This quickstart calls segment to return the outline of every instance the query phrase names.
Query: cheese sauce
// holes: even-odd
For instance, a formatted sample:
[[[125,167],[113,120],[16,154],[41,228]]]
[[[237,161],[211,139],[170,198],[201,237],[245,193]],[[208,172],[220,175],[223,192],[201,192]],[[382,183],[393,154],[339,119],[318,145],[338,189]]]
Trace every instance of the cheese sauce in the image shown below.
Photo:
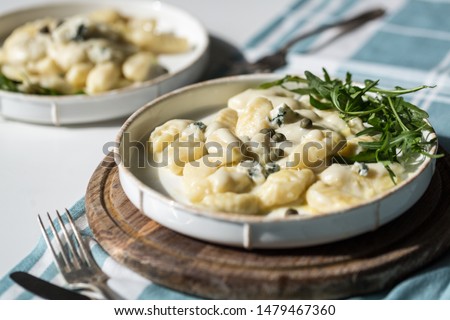
[[[215,211],[247,215],[265,215],[269,218],[283,217],[289,215],[301,215],[322,214],[345,209],[376,197],[395,185],[383,165],[379,163],[360,163],[344,164],[336,163],[333,159],[344,159],[362,151],[358,141],[374,141],[373,137],[367,136],[355,137],[357,133],[365,128],[361,120],[356,117],[347,122],[342,119],[337,111],[326,111],[314,109],[305,98],[279,87],[264,90],[250,89],[230,98],[226,107],[200,120],[171,120],[154,130],[150,136],[152,151],[160,156],[166,151],[167,166],[157,169],[159,180],[169,195],[179,201]],[[392,164],[391,168],[400,182],[408,174],[400,164]],[[183,143],[189,147],[176,149]]]
[[[155,78],[168,72],[157,60],[157,55],[164,53],[170,54],[189,51],[189,44],[187,40],[172,33],[160,32],[156,19],[142,19],[127,17],[114,10],[100,10],[94,12],[67,17],[63,19],[45,18],[29,22],[17,28],[6,38],[0,51],[0,64],[1,74],[11,80],[18,82],[17,88],[20,92],[44,94],[37,89],[50,89],[59,94],[99,93]]]

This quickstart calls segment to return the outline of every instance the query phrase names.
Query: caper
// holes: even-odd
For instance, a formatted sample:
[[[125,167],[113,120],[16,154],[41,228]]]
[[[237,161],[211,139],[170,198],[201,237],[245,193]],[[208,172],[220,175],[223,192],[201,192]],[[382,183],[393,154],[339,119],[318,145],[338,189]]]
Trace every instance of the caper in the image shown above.
[[[274,151],[277,156],[282,157],[284,156],[284,150],[282,149],[275,149]]]
[[[264,134],[268,134],[271,137],[276,133],[274,129],[270,128],[264,128],[260,130],[260,133]]]
[[[72,39],[72,40],[77,41],[84,41],[87,39],[87,35],[88,29],[84,24],[80,24],[77,29],[76,32],[75,36]]]
[[[273,141],[277,142],[281,142],[286,140],[285,134],[284,136],[282,133],[275,133],[272,137]]]
[[[358,173],[360,176],[364,176],[364,177],[368,175],[369,169],[369,167],[363,162],[361,163],[359,163],[359,168]]]
[[[307,129],[311,128],[312,127],[312,123],[311,119],[307,118],[304,118],[300,120],[300,127]]]
[[[207,126],[201,121],[195,121],[197,122],[193,122],[193,125],[198,127],[201,131],[205,131]]]
[[[298,211],[292,208],[290,208],[286,210],[286,215],[297,215],[298,213]]]
[[[265,168],[267,173],[270,174],[277,172],[280,170],[280,166],[276,163],[272,162],[270,162],[266,164]]]
[[[50,33],[50,29],[49,29],[48,25],[47,25],[43,26],[43,27],[39,29],[39,32],[42,34],[46,34]]]
[[[277,148],[275,149],[273,149],[270,153],[270,157],[269,157],[271,161],[275,161],[283,157],[284,155],[284,150]]]

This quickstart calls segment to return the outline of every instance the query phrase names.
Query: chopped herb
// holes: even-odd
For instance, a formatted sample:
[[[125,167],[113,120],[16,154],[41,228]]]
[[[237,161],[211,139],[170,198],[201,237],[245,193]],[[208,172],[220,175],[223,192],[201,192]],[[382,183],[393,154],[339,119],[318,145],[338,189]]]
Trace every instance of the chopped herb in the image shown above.
[[[280,171],[280,167],[277,163],[271,162],[270,162],[265,165],[265,169],[268,175],[269,174],[270,174]]]
[[[82,89],[80,89],[78,90],[72,94],[76,95],[82,95],[87,93]]]
[[[21,82],[9,79],[4,75],[0,73],[0,90],[3,90],[11,92],[23,92],[20,88]],[[36,84],[33,84],[29,85],[26,92],[23,93],[42,95],[46,95],[55,96],[62,95],[64,94],[54,89],[42,87]]]
[[[20,82],[12,80],[0,73],[0,89],[3,90],[13,92],[19,92],[19,90],[18,86],[20,83]]]
[[[80,24],[77,28],[75,36],[72,39],[72,40],[77,41],[83,41],[87,39],[87,35],[88,29],[84,24]]]
[[[198,127],[201,131],[205,131],[207,127],[204,123],[200,121],[197,121],[193,123],[193,125]]]
[[[44,34],[48,34],[50,33],[50,29],[49,29],[48,25],[47,25],[43,26],[43,27],[39,29],[39,33]]]
[[[355,162],[353,166],[354,166],[355,169],[354,170],[361,176],[367,176],[369,171],[369,167],[363,162]]]
[[[425,85],[409,89],[397,87],[392,90],[386,90],[378,87],[378,81],[366,80],[363,87],[353,84],[351,73],[347,73],[345,80],[332,79],[324,68],[324,80],[306,70],[304,78],[290,75],[278,80],[262,84],[259,88],[266,89],[278,85],[292,92],[304,95],[309,95],[311,105],[315,108],[322,110],[337,110],[342,118],[347,121],[358,116],[366,125],[366,129],[359,132],[356,136],[367,135],[375,137],[375,142],[358,142],[364,150],[355,156],[342,159],[347,163],[361,162],[372,163],[377,162],[382,163],[389,173],[392,180],[396,183],[396,177],[389,165],[394,162],[413,160],[419,154],[433,158],[443,157],[442,154],[434,155],[427,152],[429,145],[434,144],[436,140],[427,141],[423,137],[423,131],[432,131],[432,127],[427,123],[428,114],[412,104],[404,100],[403,95],[427,88],[434,88]]]
[[[286,210],[285,214],[289,216],[290,215],[297,215],[298,213],[298,211],[292,208],[290,208]]]
[[[300,115],[293,111],[288,105],[284,104],[282,106],[278,108],[278,112],[270,121],[272,125],[273,126],[277,126],[279,127],[285,124],[290,123],[297,121],[300,116]]]
[[[260,184],[264,182],[267,176],[267,174],[265,170],[259,162],[255,161],[248,160],[246,161],[241,162],[241,166],[245,168],[247,168],[247,173],[250,178],[257,184]]]
[[[64,94],[55,89],[42,87],[36,84],[34,84],[30,86],[30,92],[26,92],[29,93],[39,95],[58,96],[62,95]]]
[[[284,114],[283,112],[279,112],[275,117],[270,120],[270,121],[273,126],[277,126],[279,127],[283,125],[284,123]]]

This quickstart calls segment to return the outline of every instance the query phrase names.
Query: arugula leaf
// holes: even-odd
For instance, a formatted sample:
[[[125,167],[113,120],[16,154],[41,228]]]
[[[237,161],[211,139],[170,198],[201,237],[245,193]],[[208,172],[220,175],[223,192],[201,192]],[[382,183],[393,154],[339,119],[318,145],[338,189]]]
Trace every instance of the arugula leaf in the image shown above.
[[[34,84],[30,86],[30,92],[28,93],[38,94],[36,95],[40,95],[59,96],[64,94],[54,89],[50,88],[41,87],[37,85]]]
[[[323,110],[331,109],[333,107],[331,103],[324,103],[314,98],[313,95],[310,95],[310,104],[314,107],[318,109]]]
[[[11,92],[21,92],[31,94],[41,95],[56,96],[64,95],[65,94],[55,89],[50,88],[42,87],[36,84],[31,84],[27,86],[26,92],[20,89],[22,82],[13,80],[6,77],[4,74],[0,73],[0,90],[3,90]],[[84,94],[86,93],[82,90],[78,91],[73,94]]]
[[[2,90],[14,92],[19,92],[18,85],[21,82],[14,81],[8,78],[1,73],[0,74],[0,89]]]
[[[271,82],[264,83],[259,86],[260,89],[265,89],[270,88],[274,86],[282,86],[284,83],[293,82],[297,83],[306,82],[305,80],[300,77],[288,75],[283,78],[282,79]]]
[[[365,80],[363,87],[353,85],[351,74],[347,72],[345,81],[331,78],[327,71],[323,68],[323,79],[306,70],[305,77],[293,76],[289,75],[279,80],[262,84],[260,88],[268,88],[279,85],[286,89],[296,93],[309,96],[311,105],[315,108],[322,110],[336,109],[344,120],[349,120],[358,116],[368,127],[355,135],[357,136],[368,135],[377,137],[377,141],[369,142],[358,142],[364,150],[355,156],[342,159],[335,159],[335,161],[352,163],[356,161],[363,162],[381,162],[388,172],[393,182],[396,183],[396,177],[389,165],[394,162],[400,162],[400,155],[403,161],[414,159],[418,153],[428,157],[437,158],[442,157],[442,154],[432,155],[427,152],[429,145],[436,141],[427,141],[423,137],[423,130],[433,130],[426,120],[429,116],[427,112],[404,100],[403,95],[436,86],[421,86],[408,89],[396,86],[393,90],[382,89],[378,87],[379,80]]]

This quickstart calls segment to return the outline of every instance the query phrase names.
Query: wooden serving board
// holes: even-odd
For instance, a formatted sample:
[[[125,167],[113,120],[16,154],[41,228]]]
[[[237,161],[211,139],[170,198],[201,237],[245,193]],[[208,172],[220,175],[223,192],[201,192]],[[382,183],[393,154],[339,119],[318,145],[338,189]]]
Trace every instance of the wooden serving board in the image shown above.
[[[437,257],[450,247],[450,156],[437,161],[436,172],[427,191],[414,207],[397,219],[375,231],[343,241],[307,248],[279,250],[248,250],[215,245],[184,236],[161,226],[144,215],[129,202],[120,185],[116,167],[111,156],[107,156],[91,177],[86,196],[86,207],[88,220],[95,237],[103,248],[116,260],[158,284],[193,295],[217,299],[322,299],[341,298],[368,293],[388,288]]]

